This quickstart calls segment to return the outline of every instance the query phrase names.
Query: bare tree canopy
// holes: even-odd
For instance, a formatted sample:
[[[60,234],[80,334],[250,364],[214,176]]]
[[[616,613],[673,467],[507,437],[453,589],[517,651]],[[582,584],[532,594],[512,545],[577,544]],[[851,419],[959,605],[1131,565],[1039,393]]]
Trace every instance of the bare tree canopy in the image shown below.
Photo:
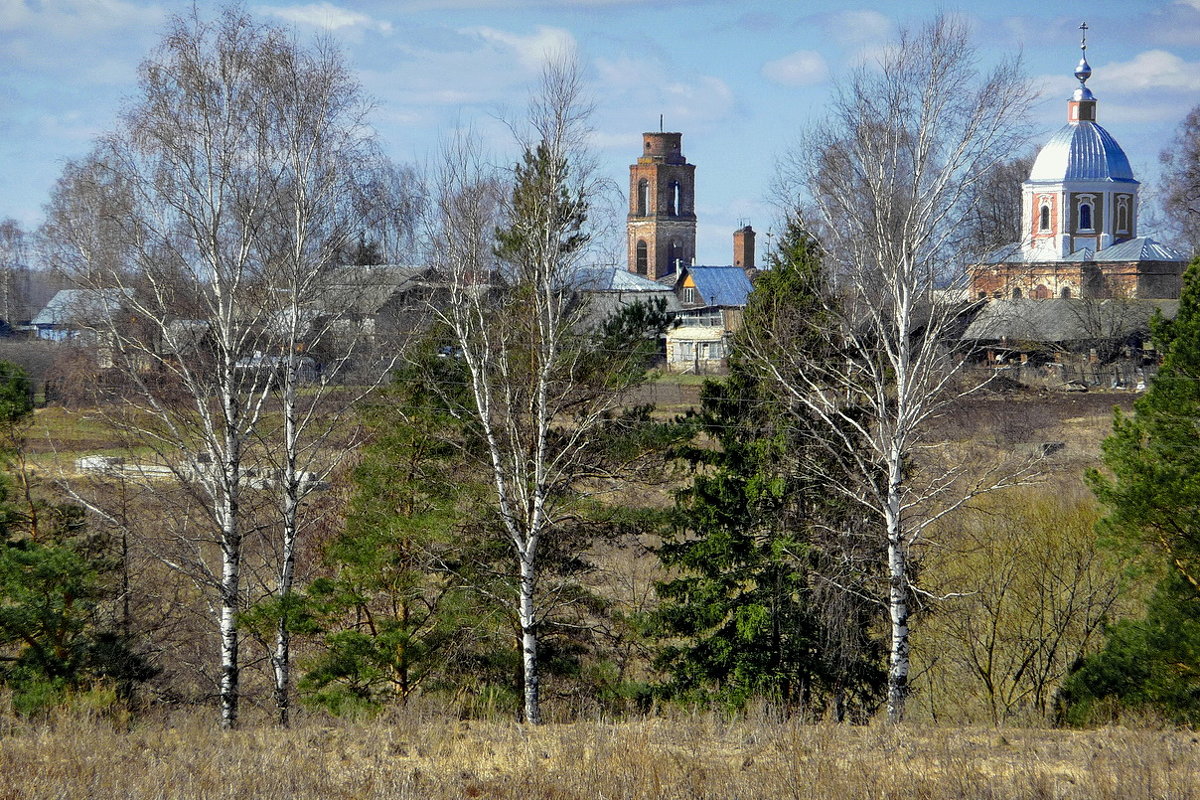
[[[221,645],[221,721],[226,728],[236,725],[239,690],[238,616],[245,604],[241,572],[247,470],[258,463],[283,469],[281,562],[277,591],[289,592],[301,481],[313,448],[301,426],[315,416],[314,400],[297,401],[299,354],[326,338],[340,312],[326,310],[331,261],[358,232],[394,210],[379,200],[379,187],[390,180],[365,116],[369,108],[342,57],[326,40],[302,47],[289,30],[259,24],[234,5],[208,20],[196,8],[172,20],[163,42],[141,67],[140,94],[122,115],[117,130],[101,138],[89,158],[68,165],[53,194],[43,235],[58,265],[82,288],[105,300],[108,310],[85,321],[123,381],[106,407],[204,502],[221,556],[220,567],[209,566],[196,546],[187,572],[216,594]],[[282,402],[282,465],[272,465],[273,445],[254,446],[264,432],[271,402]],[[286,641],[283,631],[275,653],[277,700],[286,704]]]
[[[793,155],[783,179],[805,193],[802,201],[834,276],[822,311],[805,319],[781,320],[773,335],[749,346],[760,354],[759,363],[796,406],[823,423],[830,451],[864,481],[839,487],[877,519],[886,538],[888,584],[884,592],[890,626],[888,717],[901,720],[909,685],[909,617],[914,605],[914,553],[930,524],[977,493],[1012,483],[1011,473],[969,476],[964,463],[939,463],[924,436],[929,422],[964,389],[960,377],[961,360],[945,346],[946,333],[955,320],[955,305],[937,302],[936,289],[953,283],[961,270],[960,234],[978,189],[995,167],[1020,149],[1027,133],[1026,114],[1032,95],[1015,58],[981,76],[964,21],[941,15],[918,30],[906,32],[873,63],[859,68],[840,86],[829,114]],[[824,347],[812,347],[813,335],[823,337]]]
[[[1160,155],[1162,165],[1163,189],[1162,200],[1164,212],[1175,233],[1192,253],[1200,252],[1200,106],[1194,107],[1180,125],[1174,140]]]
[[[964,219],[960,244],[963,253],[972,259],[981,257],[1005,245],[1022,241],[1022,184],[1029,177],[1035,158],[1035,153],[1027,153],[997,163],[987,170],[982,180],[976,183],[968,201],[968,212]]]

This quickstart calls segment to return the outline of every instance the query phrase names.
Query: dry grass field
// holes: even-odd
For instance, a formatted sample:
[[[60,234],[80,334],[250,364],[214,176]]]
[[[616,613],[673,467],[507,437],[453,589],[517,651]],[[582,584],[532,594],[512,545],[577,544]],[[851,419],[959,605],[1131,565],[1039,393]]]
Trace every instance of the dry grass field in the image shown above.
[[[400,710],[363,723],[306,717],[288,731],[254,723],[232,734],[216,731],[214,712],[194,710],[142,719],[129,726],[77,712],[34,724],[0,723],[0,798],[39,800],[149,798],[373,799],[508,798],[527,800],[585,800],[627,798],[735,800],[753,798],[920,800],[1000,798],[1007,800],[1186,800],[1200,797],[1200,743],[1192,732],[1115,728],[1094,731],[811,725],[760,718],[731,720],[711,715],[657,717],[613,723],[580,722],[529,729],[511,723],[455,720],[444,714]]]

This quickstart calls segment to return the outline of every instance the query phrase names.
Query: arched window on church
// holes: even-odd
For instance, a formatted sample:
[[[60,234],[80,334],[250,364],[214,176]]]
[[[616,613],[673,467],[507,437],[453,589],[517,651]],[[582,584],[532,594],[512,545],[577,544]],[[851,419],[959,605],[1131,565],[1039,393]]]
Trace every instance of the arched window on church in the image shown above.
[[[1117,206],[1117,214],[1116,233],[1129,233],[1130,228],[1129,223],[1129,206],[1127,198],[1123,197],[1119,199]]]
[[[1014,287],[1012,290],[1012,299],[1022,299],[1022,290],[1018,287]]]
[[[1071,298],[1071,288],[1064,286],[1061,290],[1061,297],[1065,299]]]
[[[647,216],[649,205],[649,181],[644,178],[638,181],[637,190],[637,216]]]
[[[645,240],[639,240],[636,245],[635,252],[635,265],[636,273],[640,275],[646,275],[648,271],[648,249]]]
[[[680,213],[681,187],[679,181],[671,181],[668,188],[668,216],[678,216]]]
[[[1079,210],[1079,229],[1085,231],[1093,230],[1092,207],[1091,203],[1080,203]]]
[[[1042,205],[1040,211],[1040,219],[1039,230],[1044,232],[1050,230],[1050,207],[1047,205]]]
[[[671,240],[668,246],[668,272],[676,272],[680,266],[678,262],[682,259],[682,249],[676,240]]]

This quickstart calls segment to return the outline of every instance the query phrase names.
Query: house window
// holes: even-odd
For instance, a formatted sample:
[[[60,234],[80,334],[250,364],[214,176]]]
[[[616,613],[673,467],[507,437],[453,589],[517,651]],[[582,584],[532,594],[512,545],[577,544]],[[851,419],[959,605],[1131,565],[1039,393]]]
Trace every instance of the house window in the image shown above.
[[[683,290],[683,303],[693,303],[697,302],[696,291],[695,287],[685,287]]]
[[[699,354],[699,360],[711,360],[710,342],[698,342]]]
[[[1050,230],[1050,209],[1048,205],[1042,205],[1040,212],[1040,219],[1039,230],[1044,232]]]
[[[1079,205],[1079,229],[1085,231],[1089,231],[1093,229],[1092,211],[1092,205],[1086,202]]]
[[[648,249],[645,240],[639,240],[636,246],[635,265],[636,273],[640,275],[646,275],[648,267]]]
[[[646,216],[648,212],[649,202],[649,181],[644,178],[638,181],[637,190],[637,210],[636,212],[638,216]]]

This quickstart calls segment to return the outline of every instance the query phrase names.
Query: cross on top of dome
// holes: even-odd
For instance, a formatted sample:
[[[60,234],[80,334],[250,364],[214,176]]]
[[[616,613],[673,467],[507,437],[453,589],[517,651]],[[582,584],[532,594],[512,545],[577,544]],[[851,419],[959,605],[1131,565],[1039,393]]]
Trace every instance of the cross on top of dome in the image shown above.
[[[1086,82],[1092,74],[1092,70],[1086,59],[1086,35],[1088,28],[1087,23],[1083,22],[1079,27],[1082,32],[1081,39],[1081,48],[1083,52],[1074,72],[1074,76],[1080,81],[1079,87],[1074,91],[1072,99],[1076,101],[1095,101],[1095,96],[1086,86]]]
[[[1083,53],[1074,73],[1075,77],[1080,81],[1082,87],[1091,75],[1092,71],[1086,59],[1086,33],[1088,29],[1087,23],[1083,22],[1079,27],[1082,32],[1081,41],[1081,50]]]

